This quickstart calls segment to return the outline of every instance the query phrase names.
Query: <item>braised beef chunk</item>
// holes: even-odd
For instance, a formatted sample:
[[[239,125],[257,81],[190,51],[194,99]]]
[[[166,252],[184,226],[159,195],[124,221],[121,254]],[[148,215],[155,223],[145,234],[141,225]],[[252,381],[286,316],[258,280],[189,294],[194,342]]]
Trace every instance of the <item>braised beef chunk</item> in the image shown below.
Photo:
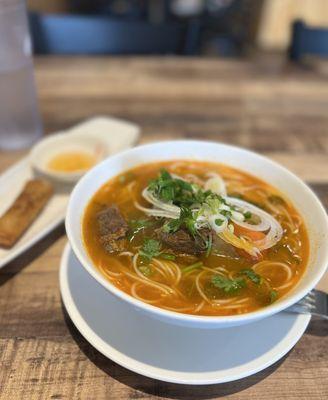
[[[128,230],[128,225],[116,205],[112,205],[107,207],[100,211],[97,215],[98,229],[100,237],[100,241],[106,251],[110,253],[119,251],[123,251],[125,247],[125,236]]]
[[[192,235],[183,229],[180,229],[174,233],[166,233],[161,230],[157,231],[158,238],[166,245],[172,249],[179,254],[184,253],[194,255],[198,255],[204,250],[199,240],[195,240]]]

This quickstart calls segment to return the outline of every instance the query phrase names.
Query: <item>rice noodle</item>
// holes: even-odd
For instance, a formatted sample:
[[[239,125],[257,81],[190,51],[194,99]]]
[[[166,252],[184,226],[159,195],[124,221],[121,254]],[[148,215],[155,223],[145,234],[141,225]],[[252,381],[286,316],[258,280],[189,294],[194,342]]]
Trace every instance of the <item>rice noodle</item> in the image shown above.
[[[142,278],[137,275],[135,275],[125,270],[124,269],[124,274],[131,278],[131,279],[136,280],[150,286],[152,286],[158,289],[163,292],[167,295],[171,294],[174,292],[173,289],[172,289],[165,285],[163,285],[157,282],[150,280],[145,277]]]
[[[287,264],[283,262],[273,261],[262,261],[252,266],[252,268],[255,272],[259,272],[259,274],[261,270],[263,275],[263,269],[270,267],[271,268],[275,266],[284,270],[286,274],[286,279],[281,285],[273,287],[277,290],[280,290],[291,285],[292,283],[293,272],[291,267]]]
[[[203,271],[198,274],[195,281],[195,285],[198,291],[201,296],[207,303],[211,304],[211,302],[205,294],[202,289],[199,281],[201,277],[206,271]]]
[[[111,278],[116,278],[122,275],[121,273],[118,273],[110,271],[109,270],[102,267],[99,267],[103,274],[108,277]]]
[[[163,274],[165,275],[166,279],[172,282],[175,278],[175,277],[172,273],[172,271],[168,268],[161,262],[156,259],[153,259],[151,265],[152,265],[156,268],[157,268],[162,271]]]
[[[138,282],[136,282],[132,284],[131,288],[131,292],[132,296],[141,301],[145,302],[149,304],[154,304],[158,303],[161,299],[162,298],[158,298],[153,300],[145,299],[145,298],[140,296],[137,292],[137,288],[142,286],[142,283]]]
[[[162,275],[163,278],[168,281],[173,280],[169,278],[171,278],[171,277],[167,275],[167,271],[165,270],[163,271],[160,267],[153,264],[151,265],[152,269],[153,269],[161,275]]]
[[[171,311],[180,312],[192,312],[194,309],[194,307],[189,307],[191,306],[185,307],[175,307],[163,305],[164,306],[160,306],[163,308]]]
[[[171,268],[175,270],[176,274],[176,279],[174,283],[174,285],[178,285],[181,279],[182,275],[182,274],[181,270],[177,264],[171,261],[167,262],[167,264],[171,266]]]
[[[124,252],[119,253],[119,256],[124,256],[133,257],[134,254],[132,252],[128,251],[124,251]]]
[[[196,313],[200,311],[204,306],[205,305],[205,301],[204,300],[200,303],[199,304],[195,309],[194,312]]]
[[[173,289],[166,285],[155,281],[150,279],[144,275],[142,273],[139,269],[137,265],[137,260],[140,254],[136,253],[133,258],[133,266],[134,270],[137,275],[138,276],[133,276],[130,272],[124,271],[125,274],[133,278],[152,286],[159,288],[164,292],[168,294],[174,293],[174,289]]]

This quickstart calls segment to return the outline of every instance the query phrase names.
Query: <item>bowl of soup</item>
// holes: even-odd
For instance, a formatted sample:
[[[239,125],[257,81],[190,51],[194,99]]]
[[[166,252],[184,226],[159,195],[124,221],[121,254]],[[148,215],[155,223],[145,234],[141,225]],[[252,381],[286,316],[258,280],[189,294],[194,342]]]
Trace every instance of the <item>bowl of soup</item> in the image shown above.
[[[287,169],[260,155],[240,148],[217,143],[198,141],[171,141],[140,146],[110,157],[92,169],[78,182],[71,195],[66,216],[66,230],[72,249],[87,272],[112,294],[131,305],[136,310],[170,323],[203,328],[219,328],[249,323],[282,311],[304,297],[320,281],[328,262],[328,225],[326,211],[310,188]]]

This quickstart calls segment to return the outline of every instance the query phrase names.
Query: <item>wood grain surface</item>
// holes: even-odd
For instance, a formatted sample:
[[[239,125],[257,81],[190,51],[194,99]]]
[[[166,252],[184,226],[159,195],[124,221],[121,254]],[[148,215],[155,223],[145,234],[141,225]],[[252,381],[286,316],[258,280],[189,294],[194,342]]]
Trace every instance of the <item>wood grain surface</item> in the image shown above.
[[[206,59],[152,58],[48,58],[36,59],[36,74],[44,126],[47,133],[67,128],[86,118],[96,115],[106,114],[130,120],[140,125],[142,129],[141,142],[179,138],[207,139],[240,145],[257,151],[279,161],[307,181],[328,208],[328,83],[326,74],[313,70],[302,70],[279,63],[240,61],[222,61]],[[251,377],[227,384],[198,387],[169,384],[142,377],[119,366],[107,359],[89,345],[71,323],[62,306],[58,283],[59,261],[66,239],[63,225],[48,237],[0,271],[0,399],[13,400],[74,399],[211,399],[220,398],[265,400],[278,399],[303,400],[328,398],[328,323],[316,320],[311,322],[304,336],[290,353],[271,367]],[[14,153],[0,153],[0,167],[2,171],[26,153],[21,151]]]

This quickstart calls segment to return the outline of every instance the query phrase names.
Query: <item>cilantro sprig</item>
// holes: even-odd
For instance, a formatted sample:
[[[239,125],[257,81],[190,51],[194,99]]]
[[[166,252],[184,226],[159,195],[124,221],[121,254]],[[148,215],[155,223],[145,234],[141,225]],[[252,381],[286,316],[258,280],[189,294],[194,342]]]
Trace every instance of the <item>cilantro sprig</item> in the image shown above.
[[[173,202],[177,205],[184,205],[186,204],[191,205],[194,201],[194,194],[193,196],[194,189],[193,185],[181,179],[173,178],[167,170],[163,169],[160,172],[159,177],[151,181],[148,186],[148,189],[153,192],[156,197],[166,202]]]
[[[278,292],[272,288],[268,291],[266,285],[264,288],[262,285],[264,278],[259,275],[251,269],[246,269],[239,271],[239,275],[244,275],[242,276],[238,276],[235,278],[230,278],[217,274],[212,276],[210,282],[212,286],[223,291],[226,295],[233,295],[238,294],[243,289],[248,287],[249,281],[259,286],[259,290],[258,294],[265,302],[270,304],[277,300],[278,296]]]
[[[166,233],[173,233],[180,229],[180,228],[185,227],[193,236],[195,235],[197,230],[196,227],[196,216],[194,216],[192,210],[189,208],[182,206],[180,210],[180,217],[177,219],[173,219],[167,222],[163,225],[163,231]]]
[[[157,240],[149,238],[145,238],[143,244],[143,245],[139,250],[139,254],[144,262],[144,263],[148,263],[155,257],[160,257],[164,259],[170,260],[174,260],[175,259],[175,255],[170,253],[163,252],[161,249],[161,243]]]
[[[259,285],[263,282],[263,278],[253,270],[251,269],[242,269],[242,270],[238,272],[240,273],[238,274],[243,275],[253,282],[254,284]]]
[[[214,275],[211,280],[211,282],[215,287],[224,291],[225,293],[230,294],[235,294],[237,293],[246,286],[246,282],[244,278],[240,277],[239,277],[232,279],[219,275]]]

